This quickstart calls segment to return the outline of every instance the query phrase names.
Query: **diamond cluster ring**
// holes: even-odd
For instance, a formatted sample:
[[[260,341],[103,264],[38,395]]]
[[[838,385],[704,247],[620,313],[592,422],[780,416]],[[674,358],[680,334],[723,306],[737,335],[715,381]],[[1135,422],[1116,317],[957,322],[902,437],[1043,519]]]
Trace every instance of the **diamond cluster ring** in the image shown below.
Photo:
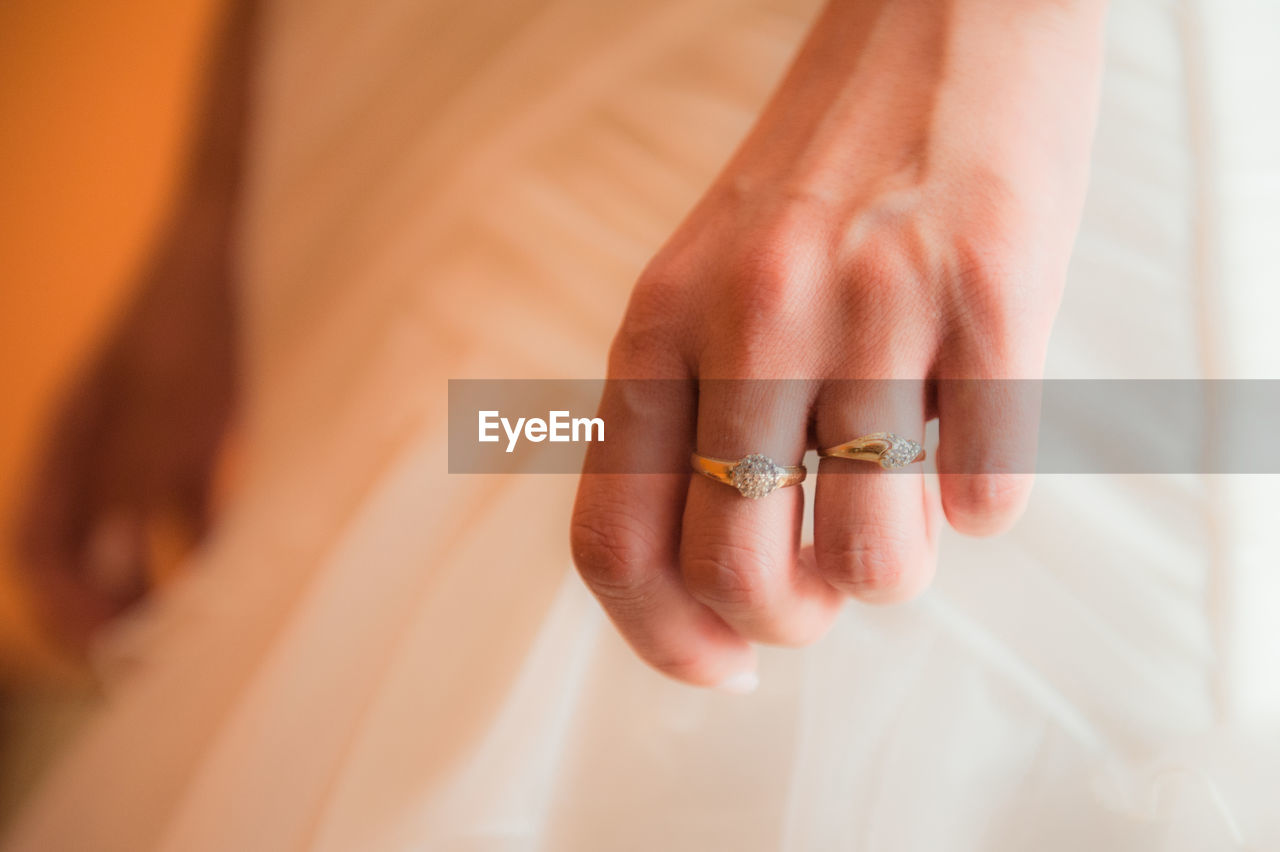
[[[833,447],[819,450],[818,456],[877,462],[884,470],[898,469],[925,458],[925,451],[920,443],[888,432],[876,432]]]
[[[695,452],[691,455],[691,463],[695,471],[713,480],[733,486],[745,497],[759,500],[778,488],[800,484],[805,479],[807,471],[804,465],[782,466],[763,454],[750,454],[737,461],[708,457]]]

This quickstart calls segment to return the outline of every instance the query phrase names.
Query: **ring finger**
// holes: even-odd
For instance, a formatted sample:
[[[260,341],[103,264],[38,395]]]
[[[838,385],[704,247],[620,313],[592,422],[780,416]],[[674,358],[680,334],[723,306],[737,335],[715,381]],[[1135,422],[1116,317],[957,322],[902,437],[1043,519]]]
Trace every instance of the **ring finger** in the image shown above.
[[[681,564],[685,582],[693,596],[713,610],[744,638],[772,644],[796,645],[811,642],[827,630],[839,609],[841,595],[818,575],[810,554],[801,557],[799,542],[804,493],[797,487],[782,487],[758,499],[747,498],[735,488],[700,475],[692,477],[683,522]],[[805,452],[808,415],[812,400],[812,383],[798,381],[704,380],[699,387],[697,450],[706,456],[735,460],[750,454],[763,454],[782,466],[797,464]]]

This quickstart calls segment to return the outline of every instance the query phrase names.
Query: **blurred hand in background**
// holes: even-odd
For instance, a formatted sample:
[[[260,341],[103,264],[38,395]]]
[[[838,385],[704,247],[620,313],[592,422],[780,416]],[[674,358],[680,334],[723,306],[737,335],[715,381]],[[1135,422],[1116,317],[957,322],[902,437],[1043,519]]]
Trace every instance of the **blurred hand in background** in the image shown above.
[[[234,238],[246,122],[253,2],[236,0],[227,7],[220,37],[215,44],[194,145],[172,212],[135,290],[136,295],[66,393],[52,422],[19,516],[16,543],[22,581],[41,627],[65,650],[83,656],[96,629],[145,595],[178,553],[201,539],[210,522],[213,479],[233,411],[237,390]]]
[[[18,547],[23,573],[39,620],[59,644],[76,653],[82,652],[95,629],[142,596],[157,578],[165,542],[188,545],[201,537],[208,524],[211,481],[234,399],[233,325],[225,250],[190,250],[194,244],[172,239],[149,274],[137,299],[71,388],[54,423],[20,520]]]

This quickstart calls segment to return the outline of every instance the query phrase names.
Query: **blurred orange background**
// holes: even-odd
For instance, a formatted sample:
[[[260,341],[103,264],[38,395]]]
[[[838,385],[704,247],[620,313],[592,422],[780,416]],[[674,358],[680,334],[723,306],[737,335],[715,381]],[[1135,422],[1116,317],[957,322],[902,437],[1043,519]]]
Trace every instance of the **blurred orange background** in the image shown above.
[[[9,683],[65,678],[71,672],[40,639],[27,617],[14,578],[11,532],[24,481],[60,391],[125,301],[171,196],[195,116],[201,77],[222,0],[6,0],[0,7],[0,261],[5,283],[0,293],[0,397],[0,523],[6,545],[0,552],[0,682]]]

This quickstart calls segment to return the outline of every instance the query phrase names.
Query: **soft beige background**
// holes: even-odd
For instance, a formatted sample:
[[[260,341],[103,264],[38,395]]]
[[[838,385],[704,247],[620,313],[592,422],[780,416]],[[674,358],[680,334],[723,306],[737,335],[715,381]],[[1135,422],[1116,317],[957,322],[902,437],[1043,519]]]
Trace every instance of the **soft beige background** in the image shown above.
[[[0,405],[0,523],[8,534],[32,456],[60,388],[127,295],[132,275],[144,255],[175,178],[191,120],[208,35],[222,4],[219,0],[8,0],[0,5],[0,231]],[[13,556],[7,533],[0,559],[0,684],[63,678],[69,672],[40,641],[26,618],[13,578]]]

